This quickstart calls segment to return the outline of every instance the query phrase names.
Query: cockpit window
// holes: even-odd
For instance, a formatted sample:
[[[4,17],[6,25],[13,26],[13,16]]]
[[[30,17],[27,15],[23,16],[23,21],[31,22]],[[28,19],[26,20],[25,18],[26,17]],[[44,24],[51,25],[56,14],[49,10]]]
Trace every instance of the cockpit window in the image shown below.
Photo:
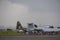
[[[36,27],[37,29],[37,25],[33,25]]]
[[[55,28],[52,26],[48,27],[51,28]]]

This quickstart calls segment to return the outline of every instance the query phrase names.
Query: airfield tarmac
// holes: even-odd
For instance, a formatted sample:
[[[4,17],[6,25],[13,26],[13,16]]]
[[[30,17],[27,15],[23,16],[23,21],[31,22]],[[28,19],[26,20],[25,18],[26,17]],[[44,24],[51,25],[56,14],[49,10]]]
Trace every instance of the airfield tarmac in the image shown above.
[[[60,35],[26,35],[24,36],[0,36],[0,40],[60,40]]]

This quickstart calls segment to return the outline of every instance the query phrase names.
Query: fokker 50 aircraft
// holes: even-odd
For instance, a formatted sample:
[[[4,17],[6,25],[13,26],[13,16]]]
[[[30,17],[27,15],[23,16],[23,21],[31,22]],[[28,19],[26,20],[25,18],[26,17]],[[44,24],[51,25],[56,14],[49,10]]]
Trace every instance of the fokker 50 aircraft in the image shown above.
[[[46,32],[51,33],[60,32],[60,27],[56,27],[48,25],[42,26],[43,27],[38,27],[36,24],[32,23],[28,23],[27,28],[25,30],[22,26],[18,21],[17,25],[19,33],[20,32],[29,32],[27,33],[34,32],[32,33],[39,32],[37,33],[41,32],[45,33]],[[21,25],[18,25],[19,24]]]
[[[60,32],[60,27],[56,27],[48,25],[42,26],[43,27],[38,27],[38,26],[32,23],[28,23],[28,29],[27,27],[28,31],[35,31],[36,33],[36,30],[39,34],[39,32],[46,33],[50,33],[48,34],[52,33],[56,33],[55,34],[59,32]]]
[[[30,23],[29,22],[28,27],[27,29],[32,31],[32,30],[36,29],[37,30],[41,30],[45,32],[55,32],[60,31],[60,27],[56,27],[48,25],[42,26],[43,27],[38,27],[38,26],[32,23]]]

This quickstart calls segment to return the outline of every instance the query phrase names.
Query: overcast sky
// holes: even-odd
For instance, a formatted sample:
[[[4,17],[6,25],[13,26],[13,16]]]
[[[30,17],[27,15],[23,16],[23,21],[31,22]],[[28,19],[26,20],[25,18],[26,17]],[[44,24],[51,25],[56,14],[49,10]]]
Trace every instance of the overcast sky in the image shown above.
[[[0,0],[0,26],[5,26],[7,28],[15,28],[16,26],[16,22],[19,21],[20,21],[23,26],[27,26],[27,23],[31,23],[32,22],[38,25],[47,25],[60,26],[60,0]]]

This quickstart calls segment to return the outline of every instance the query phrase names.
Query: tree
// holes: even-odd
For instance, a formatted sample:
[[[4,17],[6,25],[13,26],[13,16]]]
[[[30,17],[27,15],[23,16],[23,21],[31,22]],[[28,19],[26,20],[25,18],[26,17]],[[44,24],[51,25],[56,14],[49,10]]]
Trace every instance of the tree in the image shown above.
[[[18,20],[17,23],[16,29],[22,29],[22,26],[20,22]]]

